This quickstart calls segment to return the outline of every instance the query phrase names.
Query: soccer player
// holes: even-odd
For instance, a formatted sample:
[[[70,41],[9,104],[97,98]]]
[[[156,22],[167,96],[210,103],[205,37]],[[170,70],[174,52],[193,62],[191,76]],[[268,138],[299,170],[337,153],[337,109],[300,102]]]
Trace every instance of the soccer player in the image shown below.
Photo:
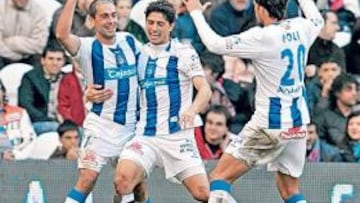
[[[96,32],[95,37],[91,37],[81,38],[70,33],[70,30],[77,0],[67,0],[57,26],[57,37],[72,56],[79,60],[80,66],[87,79],[87,84],[95,84],[97,88],[100,88],[103,97],[108,98],[105,102],[93,103],[84,123],[85,137],[81,145],[80,153],[78,162],[79,166],[79,177],[74,189],[69,192],[65,202],[68,203],[83,203],[88,195],[92,190],[101,170],[110,158],[117,157],[120,153],[125,143],[131,139],[134,135],[136,121],[138,89],[138,81],[136,72],[136,57],[139,52],[137,43],[133,36],[124,32],[116,34],[117,22],[116,8],[112,0],[95,0],[90,4],[89,11],[90,19],[93,24]]]
[[[306,18],[301,17],[285,20],[283,19],[287,4],[287,0],[254,0],[254,7],[257,19],[261,25],[239,34],[225,37],[220,37],[209,27],[204,18],[201,9],[201,3],[197,0],[185,0],[184,2],[192,17],[202,40],[210,51],[219,54],[250,59],[253,64],[257,82],[256,97],[256,109],[251,119],[246,125],[238,137],[230,143],[216,167],[211,174],[210,193],[209,203],[233,201],[230,192],[231,184],[238,178],[255,166],[262,164],[268,164],[268,170],[276,171],[275,180],[281,196],[285,203],[306,203],[305,198],[299,193],[298,178],[302,173],[305,160],[306,146],[306,126],[309,122],[309,114],[305,98],[304,71],[309,48],[318,35],[323,25],[323,20],[313,0],[297,0]]]
[[[197,52],[189,45],[184,45],[174,39],[170,39],[170,33],[173,29],[175,17],[175,8],[165,0],[160,0],[149,4],[145,12],[146,18],[146,31],[150,43],[144,46],[139,56],[138,63],[138,72],[140,91],[140,118],[136,127],[136,136],[125,147],[120,156],[115,179],[115,186],[118,194],[123,195],[131,193],[136,185],[144,181],[155,166],[163,167],[167,179],[182,182],[195,199],[201,201],[207,201],[209,193],[209,185],[205,170],[195,142],[194,133],[194,127],[201,125],[201,121],[198,113],[206,107],[211,96],[211,90],[207,82]],[[193,101],[193,86],[198,91]]]

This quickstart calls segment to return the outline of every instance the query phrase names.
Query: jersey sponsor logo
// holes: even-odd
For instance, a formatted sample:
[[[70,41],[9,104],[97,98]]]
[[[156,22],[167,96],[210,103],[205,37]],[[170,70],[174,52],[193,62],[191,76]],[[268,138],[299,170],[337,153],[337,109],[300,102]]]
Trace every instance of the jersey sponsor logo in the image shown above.
[[[141,89],[145,89],[153,87],[160,86],[168,85],[172,83],[179,83],[179,80],[177,79],[161,78],[158,78],[154,79],[148,79],[142,80],[139,82]]]
[[[281,138],[286,140],[293,139],[301,139],[305,137],[306,137],[307,132],[305,131],[307,130],[305,130],[300,127],[294,127],[296,128],[291,128],[286,131],[281,132],[280,135]]]
[[[135,76],[136,76],[137,73],[135,65],[131,65],[124,68],[108,68],[104,70],[104,76],[105,80],[116,80],[128,78]]]
[[[297,94],[301,91],[303,86],[301,85],[297,85],[299,86],[279,86],[278,91],[279,92],[286,95]]]

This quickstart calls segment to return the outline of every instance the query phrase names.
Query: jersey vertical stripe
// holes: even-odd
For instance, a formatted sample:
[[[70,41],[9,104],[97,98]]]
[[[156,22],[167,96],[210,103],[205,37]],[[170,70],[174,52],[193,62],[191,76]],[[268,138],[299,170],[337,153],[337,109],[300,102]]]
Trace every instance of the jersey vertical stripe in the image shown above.
[[[92,45],[92,52],[91,56],[93,71],[93,76],[94,84],[98,84],[102,86],[104,86],[104,60],[103,51],[101,43],[97,40],[95,40]],[[103,107],[103,103],[96,103],[92,105],[91,111],[98,115],[100,115],[101,112]]]
[[[141,47],[130,34],[124,32],[122,33],[117,33],[115,43],[111,45],[105,45],[93,37],[81,38],[81,46],[76,57],[78,59],[88,84],[99,84],[105,89],[110,89],[114,94],[110,99],[102,103],[92,103],[90,109],[93,112],[99,116],[117,123],[125,125],[130,124],[135,126],[137,111],[138,99],[137,90],[138,86],[137,73],[137,63],[136,59]]]
[[[147,107],[146,123],[144,135],[154,135],[156,134],[157,114],[157,106],[158,106],[156,94],[156,88],[155,86],[151,86],[146,89],[145,88],[146,94]],[[155,79],[156,64],[157,59],[152,59],[148,56],[148,61],[146,67],[145,75],[145,79],[150,81]]]
[[[181,103],[181,97],[180,86],[178,78],[178,72],[177,68],[178,62],[178,58],[174,56],[170,56],[169,61],[167,67],[167,75],[168,81],[173,81],[175,82],[170,82],[169,87],[170,104],[169,119],[169,130],[171,134],[180,130],[180,126],[179,126],[177,117],[179,114]]]

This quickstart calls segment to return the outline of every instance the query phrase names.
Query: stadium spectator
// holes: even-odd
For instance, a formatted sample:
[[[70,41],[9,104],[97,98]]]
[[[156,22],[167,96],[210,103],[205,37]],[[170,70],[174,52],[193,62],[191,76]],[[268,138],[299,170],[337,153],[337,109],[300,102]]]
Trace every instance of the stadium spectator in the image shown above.
[[[56,131],[57,127],[58,127],[59,115],[57,111],[57,106],[58,102],[57,98],[60,80],[62,75],[60,71],[64,64],[65,58],[64,50],[56,43],[49,43],[45,49],[41,58],[42,68],[37,68],[27,72],[23,77],[18,91],[19,105],[27,110],[29,114],[35,130],[38,135],[51,131]]]
[[[134,35],[140,42],[144,43],[148,42],[148,40],[145,32],[143,28],[135,22],[134,21],[130,19],[130,12],[132,8],[132,0],[115,0],[116,7],[118,19],[118,22],[117,31],[125,31],[130,33]]]
[[[328,57],[331,56],[335,59],[344,71],[346,67],[345,58],[345,54],[343,50],[336,45],[333,41],[335,37],[336,32],[341,28],[339,27],[337,14],[334,11],[326,10],[322,12],[322,14],[325,21],[325,24],[320,33],[318,37],[310,48],[307,65],[315,65],[317,68],[323,60]]]
[[[9,105],[7,102],[6,90],[4,86],[0,80],[0,159],[11,160],[15,159],[14,155],[28,145],[36,136],[29,117],[25,109],[15,106]]]
[[[220,4],[216,8],[215,7],[210,15],[209,24],[213,28],[216,33],[222,36],[226,36],[232,34],[237,34],[248,29],[252,27],[256,24],[256,20],[253,7],[251,0],[227,0]]]
[[[308,136],[307,134],[307,151],[306,155],[307,157],[307,161],[312,162],[339,162],[343,161],[340,151],[340,150],[328,144],[324,141],[319,138],[316,125],[317,124],[311,123],[307,125]]]
[[[346,54],[347,60],[347,71],[350,73],[356,74],[356,75],[360,76],[360,18],[358,18],[356,23],[354,27],[354,30],[352,35],[350,44],[349,45],[348,50]]]
[[[319,65],[317,76],[307,84],[308,95],[308,99],[310,111],[312,117],[322,112],[323,110],[328,109],[329,103],[329,94],[334,80],[341,72],[341,68],[336,61],[334,61],[330,58],[328,58]]]
[[[351,112],[357,101],[357,97],[358,83],[354,76],[347,73],[343,73],[338,76],[334,81],[332,85],[329,97],[330,104],[328,108],[317,117],[315,118],[315,122],[319,130],[319,137],[324,140],[329,144],[333,145],[338,148],[341,149],[343,145],[343,141],[345,136],[346,123],[347,119]]]
[[[239,133],[245,124],[245,123],[249,121],[254,109],[253,106],[254,102],[255,88],[255,78],[250,66],[246,61],[239,58],[231,57],[235,61],[233,68],[229,67],[229,62],[225,68],[225,72],[223,75],[223,80],[222,84],[228,97],[232,103],[235,107],[236,114],[230,126],[230,131],[235,134]],[[226,57],[229,59],[230,57]]]
[[[204,126],[195,128],[195,136],[197,145],[201,158],[205,160],[219,159],[226,147],[229,143],[231,139],[232,134],[228,131],[228,127],[231,121],[231,116],[229,112],[225,106],[219,105],[212,105],[208,110],[205,115]]]
[[[184,5],[185,4],[181,4],[177,9],[177,18],[175,22],[174,28],[171,34],[173,38],[178,38],[181,42],[190,44],[194,47],[198,54],[200,54],[205,51],[205,47],[202,43],[200,39],[194,24],[191,18]]]
[[[78,157],[80,134],[79,128],[76,123],[73,122],[69,120],[65,120],[62,124],[60,124],[57,130],[59,137],[61,145],[61,146],[58,147],[50,157],[50,159],[54,159],[58,158],[72,160],[76,160]]]
[[[77,35],[82,37],[93,36],[95,35],[95,30],[94,32],[93,26],[89,17],[87,14],[88,8],[92,0],[78,0],[77,3],[71,28],[71,32]],[[55,34],[56,28],[57,22],[58,24],[59,17],[65,6],[61,6],[57,11],[55,11],[50,29],[51,31],[49,39],[51,40],[55,40],[56,38]],[[66,2],[62,0],[61,4],[62,3]]]
[[[222,85],[221,77],[224,71],[224,62],[221,56],[206,51],[200,55],[200,60],[202,64],[205,74],[207,80],[212,90],[212,96],[210,100],[209,107],[212,105],[219,104],[225,106],[231,115],[231,117],[235,116],[236,112],[234,106],[228,98],[224,88]],[[204,112],[207,110],[206,108]]]
[[[58,101],[57,109],[60,116],[59,118],[63,120],[70,120],[74,122],[79,126],[82,126],[83,122],[85,118],[85,112],[86,112],[85,108],[84,99],[83,95],[84,95],[85,84],[84,77],[78,64],[74,59],[72,65],[73,69],[72,72],[65,74],[62,78],[59,85],[59,89],[57,97]]]
[[[46,15],[41,6],[37,4],[35,0],[2,0],[0,3],[0,69],[6,65],[16,62],[20,62],[30,64],[36,67],[41,66],[40,62],[41,54],[46,44],[49,32]]]
[[[344,140],[345,147],[347,147],[344,151],[344,159],[348,162],[355,162],[360,163],[360,111],[354,111],[349,115],[346,126],[346,136]],[[348,149],[347,151],[345,150]]]

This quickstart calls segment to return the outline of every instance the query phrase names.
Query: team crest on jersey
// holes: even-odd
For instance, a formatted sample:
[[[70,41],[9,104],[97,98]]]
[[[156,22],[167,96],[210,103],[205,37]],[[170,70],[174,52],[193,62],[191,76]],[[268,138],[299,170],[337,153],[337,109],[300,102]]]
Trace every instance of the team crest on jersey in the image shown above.
[[[144,153],[142,149],[142,147],[141,143],[137,142],[132,142],[134,143],[130,143],[132,144],[126,147],[126,149],[128,149],[138,154],[143,155]]]
[[[241,40],[238,36],[233,36],[230,38],[226,39],[226,49],[230,49],[229,50],[233,49],[233,46],[236,45],[240,44]]]

